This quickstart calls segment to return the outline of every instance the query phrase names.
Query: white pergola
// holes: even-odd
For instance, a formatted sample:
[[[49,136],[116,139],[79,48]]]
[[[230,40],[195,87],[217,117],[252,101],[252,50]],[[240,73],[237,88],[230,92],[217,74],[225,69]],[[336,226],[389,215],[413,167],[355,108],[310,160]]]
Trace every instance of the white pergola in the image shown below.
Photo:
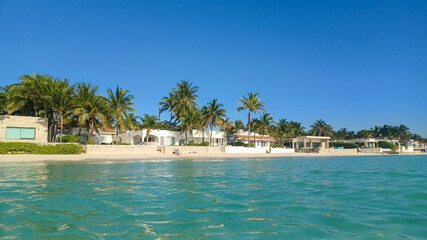
[[[330,137],[324,136],[301,136],[295,138],[284,140],[292,144],[292,148],[296,149],[306,149],[321,148],[325,148],[323,149],[329,148],[329,145]]]

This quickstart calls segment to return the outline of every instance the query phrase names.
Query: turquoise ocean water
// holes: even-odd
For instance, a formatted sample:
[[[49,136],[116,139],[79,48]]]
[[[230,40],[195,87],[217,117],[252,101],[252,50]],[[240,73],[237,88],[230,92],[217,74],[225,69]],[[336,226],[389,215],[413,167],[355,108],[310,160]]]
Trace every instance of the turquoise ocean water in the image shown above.
[[[372,157],[285,158],[250,160],[207,160],[155,161],[151,162],[133,161],[112,162],[108,161],[16,163],[0,164],[0,239],[427,239],[427,156],[376,156]]]

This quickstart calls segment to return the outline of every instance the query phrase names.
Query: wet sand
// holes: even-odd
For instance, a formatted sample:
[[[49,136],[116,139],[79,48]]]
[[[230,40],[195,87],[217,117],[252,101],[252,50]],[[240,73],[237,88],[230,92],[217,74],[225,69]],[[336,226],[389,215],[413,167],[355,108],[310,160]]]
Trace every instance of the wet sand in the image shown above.
[[[202,160],[230,158],[246,159],[249,158],[266,158],[289,157],[322,157],[345,156],[364,156],[383,155],[376,153],[340,154],[312,153],[298,153],[276,154],[268,154],[264,153],[258,154],[236,154],[230,153],[200,154],[194,153],[188,154],[184,154],[181,156],[177,156],[173,154],[168,154],[159,153],[155,154],[90,154],[68,155],[31,155],[27,154],[5,155],[0,155],[0,162],[24,162],[47,161],[82,161],[105,160],[114,160],[118,161],[127,160],[163,160],[167,161],[172,160],[187,160],[191,159]]]

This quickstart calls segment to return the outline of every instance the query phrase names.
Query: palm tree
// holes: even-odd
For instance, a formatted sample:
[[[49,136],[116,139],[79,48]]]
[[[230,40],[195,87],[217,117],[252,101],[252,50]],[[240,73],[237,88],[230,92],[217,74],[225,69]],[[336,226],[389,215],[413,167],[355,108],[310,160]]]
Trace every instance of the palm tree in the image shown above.
[[[237,132],[239,130],[244,130],[245,128],[244,124],[241,120],[237,120],[234,122],[234,126]]]
[[[260,117],[258,123],[258,130],[261,134],[261,141],[262,143],[264,134],[269,134],[271,130],[271,125],[275,123],[275,122],[272,116],[268,113],[263,113]]]
[[[109,110],[108,107],[108,100],[105,99],[105,97],[93,94],[87,97],[86,101],[79,103],[73,113],[79,116],[79,122],[83,125],[87,123],[89,127],[90,131],[88,140],[86,143],[91,142],[93,134],[97,127],[105,125],[106,121],[106,116]]]
[[[357,137],[360,138],[372,138],[374,135],[375,134],[373,130],[367,129],[363,129],[357,132]]]
[[[276,130],[275,134],[278,139],[282,140],[283,147],[285,143],[285,139],[289,138],[289,124],[286,119],[283,118],[278,120],[280,121],[277,123]]]
[[[225,117],[226,111],[226,110],[222,108],[224,104],[219,104],[217,99],[213,99],[208,102],[207,105],[202,108],[202,114],[203,118],[208,124],[210,128],[210,131],[209,144],[212,145],[212,138],[213,128],[218,125],[217,124],[219,119]]]
[[[147,144],[149,140],[149,136],[152,129],[158,129],[161,125],[160,119],[156,116],[154,115],[144,114],[144,116],[145,117],[141,118],[142,126],[146,128],[147,130],[146,139]]]
[[[82,108],[86,105],[88,100],[96,96],[98,90],[98,86],[89,84],[87,84],[84,82],[80,83],[78,83],[75,87],[74,100],[74,104],[76,108]],[[76,124],[79,128],[79,135],[81,138],[81,131],[82,127],[86,125],[86,126],[90,125],[86,122],[81,124],[78,120]]]
[[[348,135],[348,132],[346,128],[342,128],[338,130],[335,135],[335,139],[338,140],[343,140],[347,139]]]
[[[7,86],[7,101],[6,106],[10,113],[12,113],[22,109],[26,106],[30,106],[34,110],[24,115],[33,115],[37,117],[39,116],[39,110],[41,107],[45,107],[45,104],[48,99],[45,98],[48,96],[44,90],[46,89],[46,85],[53,82],[53,78],[48,75],[33,74],[33,76],[28,75],[24,75],[20,77],[21,83]]]
[[[60,143],[62,143],[62,138],[64,126],[63,120],[65,115],[71,111],[74,106],[74,101],[73,97],[74,91],[74,87],[69,85],[69,80],[65,79],[63,80],[58,80],[54,82],[53,88],[51,94],[52,100],[50,103],[51,108],[56,114],[57,118],[59,121],[61,126],[60,133]]]
[[[320,120],[316,120],[311,126],[310,133],[311,134],[319,136],[332,136],[333,134],[333,130],[332,126],[328,124],[324,121],[321,118]]]
[[[3,87],[0,87],[0,114],[3,114],[3,112],[6,108],[6,97],[7,89]]]
[[[184,131],[185,137],[185,141],[187,145],[188,143],[187,132],[190,132],[191,137],[193,140],[193,130],[198,128],[200,123],[201,115],[198,111],[194,110],[190,110],[184,112],[181,117],[181,133],[183,133]]]
[[[230,121],[231,120],[227,117],[222,117],[224,118],[219,119],[219,125],[223,128],[224,134],[224,138],[226,138],[227,134],[231,133],[233,128],[234,128],[234,122]]]
[[[258,93],[254,93],[250,92],[252,93],[248,93],[248,96],[243,96],[238,102],[241,106],[237,108],[237,113],[243,110],[248,110],[248,147],[250,144],[250,140],[251,120],[251,116],[253,112],[256,113],[259,111],[262,111],[267,112],[264,107],[265,103],[260,101],[260,98]]]
[[[135,115],[134,113],[129,113],[127,117],[125,119],[124,139],[124,142],[127,142],[127,131],[129,130],[133,130],[140,129],[140,125],[142,125],[136,120],[141,117]]]
[[[171,90],[172,94],[169,98],[172,104],[170,104],[170,110],[173,112],[175,117],[179,118],[185,113],[194,110],[198,109],[197,99],[198,95],[196,94],[198,90],[198,86],[192,86],[192,84],[187,81],[182,81],[177,84],[175,88]]]
[[[301,136],[303,136],[305,133],[305,127],[302,126],[302,124],[294,121],[290,121],[288,124],[289,131],[288,132],[288,136],[291,138],[295,138]]]
[[[175,117],[173,112],[172,112],[177,101],[176,99],[176,95],[170,92],[168,97],[163,97],[161,102],[159,104],[160,110],[159,108],[159,113],[162,113],[166,111],[170,111],[170,117],[169,121],[172,123],[173,118]]]
[[[129,113],[136,113],[136,110],[131,106],[135,105],[134,101],[134,96],[128,94],[129,90],[120,89],[118,85],[114,93],[112,89],[108,89],[107,91],[109,98],[109,104],[111,109],[114,116],[116,131],[116,146],[118,143],[118,135],[119,129],[126,129],[125,118],[129,118]]]

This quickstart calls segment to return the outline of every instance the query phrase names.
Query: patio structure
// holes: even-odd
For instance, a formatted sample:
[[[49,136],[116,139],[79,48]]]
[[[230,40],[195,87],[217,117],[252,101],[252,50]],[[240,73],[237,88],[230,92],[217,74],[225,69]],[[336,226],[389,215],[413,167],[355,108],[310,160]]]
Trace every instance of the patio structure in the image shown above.
[[[379,140],[378,140],[374,138],[371,138],[367,139],[359,139],[345,140],[341,140],[338,142],[343,142],[357,144],[362,147],[365,148],[379,148],[378,143]]]
[[[290,146],[296,150],[321,148],[325,149],[329,148],[329,145],[330,137],[324,136],[302,136],[290,139],[285,139],[284,142],[289,144],[289,146]]]
[[[92,138],[95,144],[112,144],[115,137],[115,130],[108,128],[104,128],[102,129],[94,130]],[[75,127],[68,130],[64,130],[64,135],[73,135],[80,136],[80,141],[84,143],[88,142],[90,131],[85,127],[80,129],[76,127]],[[57,139],[59,139],[60,135],[58,133]],[[120,135],[119,137],[119,142],[120,140]]]
[[[269,148],[271,144],[271,143],[275,141],[276,140],[268,135],[263,135],[256,133],[251,132],[250,135],[250,144],[254,144],[256,148]],[[235,134],[227,137],[230,143],[241,142],[248,144],[248,131],[244,131],[240,130]]]

